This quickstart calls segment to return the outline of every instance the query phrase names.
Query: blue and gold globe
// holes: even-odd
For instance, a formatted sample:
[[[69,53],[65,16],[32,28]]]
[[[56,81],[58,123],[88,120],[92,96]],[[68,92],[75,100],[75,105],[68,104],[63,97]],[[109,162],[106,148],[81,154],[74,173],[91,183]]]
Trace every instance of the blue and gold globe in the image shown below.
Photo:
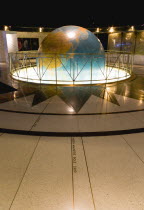
[[[123,80],[129,78],[131,75],[132,70],[131,67],[132,57],[122,54],[118,52],[108,52],[105,54],[103,47],[99,39],[95,35],[95,34],[84,28],[77,26],[63,26],[47,34],[47,35],[42,42],[38,51],[38,53],[23,54],[16,55],[16,61],[12,55],[11,63],[13,63],[10,68],[13,68],[12,73],[13,78],[23,81],[42,84],[70,85],[93,84],[104,84]],[[22,63],[18,62],[22,60]]]
[[[93,33],[86,29],[78,26],[63,26],[49,33],[42,42],[38,51],[41,56],[41,58],[39,61],[40,70],[44,73],[46,80],[52,81],[57,80],[57,83],[62,83],[71,84],[72,82],[76,84],[85,83],[91,83],[91,81],[99,80],[103,75],[105,67],[105,53],[102,45],[100,41]]]

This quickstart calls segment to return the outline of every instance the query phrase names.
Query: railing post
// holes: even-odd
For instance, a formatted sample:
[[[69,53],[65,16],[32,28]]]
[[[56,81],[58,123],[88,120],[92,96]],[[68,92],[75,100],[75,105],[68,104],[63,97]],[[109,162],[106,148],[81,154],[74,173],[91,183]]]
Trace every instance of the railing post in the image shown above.
[[[40,70],[41,62],[41,56],[39,56],[38,59],[38,69],[37,70],[38,74],[40,74]]]
[[[11,53],[9,53],[8,57],[9,55],[9,62],[10,74],[12,73],[12,64],[11,57]]]
[[[92,85],[92,81],[93,75],[92,76],[93,73],[93,68],[92,70],[93,64],[93,56],[91,56],[91,61],[90,59],[91,67],[91,81],[90,81]]]
[[[128,74],[128,71],[130,75],[131,73],[130,74],[129,63],[129,58],[130,54],[128,52],[127,57],[127,65],[126,74],[127,72],[126,76],[127,78]]]
[[[131,74],[132,76],[133,66],[134,58],[134,54],[132,52],[131,55]]]
[[[55,70],[56,82],[56,86],[57,84],[57,62],[56,58],[57,60],[57,55],[55,53],[54,57],[55,55]]]

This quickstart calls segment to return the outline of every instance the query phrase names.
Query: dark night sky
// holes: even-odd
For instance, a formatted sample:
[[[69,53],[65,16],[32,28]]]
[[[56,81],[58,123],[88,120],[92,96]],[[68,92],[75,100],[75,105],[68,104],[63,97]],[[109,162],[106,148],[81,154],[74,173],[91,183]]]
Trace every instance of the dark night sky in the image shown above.
[[[84,21],[85,20],[78,20],[72,21],[70,20],[64,21],[52,22],[54,21],[50,22],[50,21],[47,23],[42,22],[40,23],[18,23],[6,22],[0,23],[1,26],[4,25],[23,27],[41,27],[56,28],[61,27],[67,25],[75,25],[83,27],[91,28],[100,27],[117,26],[130,26],[135,25],[141,26],[139,25],[144,25],[144,20],[143,22],[141,21],[138,22],[134,21],[124,22],[120,21],[116,21],[110,20],[106,22],[103,21],[103,22],[95,20],[94,18],[89,18]]]
[[[2,22],[3,18],[1,20],[0,25],[21,26],[29,27],[33,26],[38,27],[42,26],[43,27],[55,28],[60,27],[66,25],[76,25],[78,26],[91,28],[92,27],[102,27],[115,26],[140,25],[144,24],[144,22],[143,13],[139,12],[136,11],[136,8],[132,9],[131,5],[127,5],[130,6],[126,8],[126,6],[121,5],[119,6],[115,1],[115,7],[114,9],[109,6],[107,9],[107,5],[100,7],[99,8],[94,5],[92,6],[91,4],[91,9],[82,7],[80,10],[74,10],[70,4],[70,8],[69,11],[66,7],[63,11],[60,10],[56,11],[49,8],[47,11],[43,6],[43,13],[39,13],[35,10],[33,14],[30,13],[30,10],[25,11],[25,15],[26,16],[22,15],[22,11],[17,11],[17,15],[7,19],[9,21]],[[89,4],[86,4],[85,7],[89,6]],[[140,9],[142,7],[139,7],[139,11]]]

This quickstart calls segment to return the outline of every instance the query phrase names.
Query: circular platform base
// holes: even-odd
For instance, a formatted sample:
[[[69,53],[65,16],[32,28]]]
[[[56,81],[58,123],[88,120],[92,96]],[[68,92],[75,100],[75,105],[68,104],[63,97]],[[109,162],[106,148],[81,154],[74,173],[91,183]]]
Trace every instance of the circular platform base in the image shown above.
[[[47,70],[45,71],[41,69],[39,70],[38,71],[36,65],[35,67],[31,67],[19,69],[15,71],[12,73],[12,77],[17,80],[22,81],[33,83],[44,84],[55,84],[70,85],[95,84],[102,84],[115,82],[124,80],[129,78],[131,75],[124,69],[115,68],[111,67],[107,67],[105,71],[100,70],[95,73],[94,71],[92,74],[90,70],[83,71],[77,74],[78,76],[71,75],[66,71],[56,71],[58,72]]]

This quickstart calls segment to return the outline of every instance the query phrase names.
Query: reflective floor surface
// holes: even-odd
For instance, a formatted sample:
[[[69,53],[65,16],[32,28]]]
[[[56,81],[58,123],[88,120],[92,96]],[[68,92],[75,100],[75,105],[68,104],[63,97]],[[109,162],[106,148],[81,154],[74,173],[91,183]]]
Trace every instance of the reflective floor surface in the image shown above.
[[[108,85],[69,87],[41,86],[23,83],[19,83],[9,80],[0,82],[0,180],[0,210],[144,210],[144,148],[144,66],[134,66],[134,76],[126,81]]]
[[[7,83],[1,82],[0,85],[0,114],[1,118],[0,125],[1,131],[14,132],[18,130],[20,132],[39,135],[40,131],[44,135],[48,135],[48,133],[67,133],[71,136],[80,133],[86,133],[90,134],[92,132],[98,135],[102,132],[115,132],[126,131],[121,133],[124,134],[129,133],[129,130],[139,129],[143,129],[144,93],[144,79],[143,68],[137,65],[134,69],[134,74],[130,79],[123,81],[104,85],[86,86],[66,86],[42,85],[20,82],[9,79]]]

